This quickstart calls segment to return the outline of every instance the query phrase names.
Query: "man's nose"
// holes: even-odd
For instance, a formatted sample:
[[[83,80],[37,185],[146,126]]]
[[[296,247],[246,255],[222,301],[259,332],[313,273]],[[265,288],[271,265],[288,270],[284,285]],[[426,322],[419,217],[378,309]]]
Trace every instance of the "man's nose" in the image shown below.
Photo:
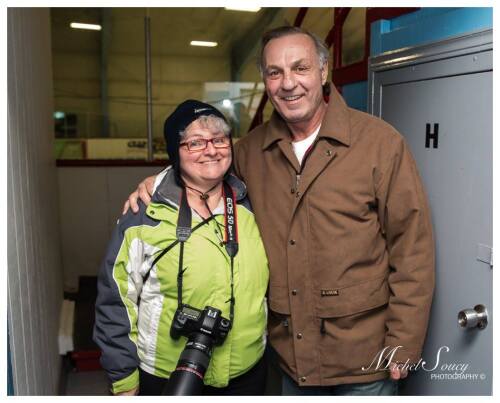
[[[290,71],[291,72],[285,72],[283,76],[282,87],[283,89],[288,91],[294,89],[296,86],[296,79],[294,74]]]

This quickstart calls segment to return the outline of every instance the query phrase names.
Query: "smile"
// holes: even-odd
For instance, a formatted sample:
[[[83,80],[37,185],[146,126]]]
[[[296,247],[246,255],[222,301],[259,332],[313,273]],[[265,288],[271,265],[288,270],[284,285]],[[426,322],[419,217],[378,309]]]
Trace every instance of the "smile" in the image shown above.
[[[291,96],[281,97],[281,99],[287,102],[292,102],[298,100],[304,96],[302,95],[293,95],[295,96]]]

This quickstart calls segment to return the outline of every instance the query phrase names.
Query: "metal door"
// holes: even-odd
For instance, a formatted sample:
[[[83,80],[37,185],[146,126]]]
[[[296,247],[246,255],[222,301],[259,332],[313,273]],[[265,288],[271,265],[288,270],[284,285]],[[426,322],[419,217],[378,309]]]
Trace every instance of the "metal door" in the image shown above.
[[[400,394],[419,395],[490,395],[492,391],[492,161],[492,34],[489,30],[375,58],[370,61],[370,90],[369,105],[371,112],[389,122],[405,136],[417,163],[430,202],[436,245],[436,287],[429,326],[423,356],[425,363],[401,384]],[[461,310],[473,308],[480,304],[487,309],[488,323],[484,329],[459,327],[458,315]],[[475,325],[471,320],[475,311],[469,310],[461,313],[461,325]]]

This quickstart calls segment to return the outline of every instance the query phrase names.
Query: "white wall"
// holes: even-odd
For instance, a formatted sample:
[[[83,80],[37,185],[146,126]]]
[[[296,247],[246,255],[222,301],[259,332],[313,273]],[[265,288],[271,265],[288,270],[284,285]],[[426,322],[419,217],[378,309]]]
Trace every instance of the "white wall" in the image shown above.
[[[15,395],[57,395],[61,363],[58,353],[57,338],[60,308],[63,296],[61,263],[60,259],[57,184],[53,147],[54,137],[52,123],[53,112],[50,22],[48,8],[24,9],[8,8],[8,15],[8,235],[8,317],[14,389]]]
[[[124,202],[128,196],[142,179],[160,171],[161,167],[58,167],[60,219],[61,225],[61,243],[64,271],[64,286],[67,291],[77,290],[79,276],[94,276],[98,274],[99,267],[117,220],[120,216]]]

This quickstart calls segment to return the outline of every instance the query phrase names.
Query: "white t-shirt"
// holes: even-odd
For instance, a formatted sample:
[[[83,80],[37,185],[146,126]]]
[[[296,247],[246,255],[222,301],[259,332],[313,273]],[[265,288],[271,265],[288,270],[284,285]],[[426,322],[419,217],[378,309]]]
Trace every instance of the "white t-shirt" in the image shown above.
[[[293,150],[301,166],[303,159],[306,152],[313,143],[315,140],[319,132],[321,126],[319,126],[315,131],[306,138],[303,140],[292,142]]]

